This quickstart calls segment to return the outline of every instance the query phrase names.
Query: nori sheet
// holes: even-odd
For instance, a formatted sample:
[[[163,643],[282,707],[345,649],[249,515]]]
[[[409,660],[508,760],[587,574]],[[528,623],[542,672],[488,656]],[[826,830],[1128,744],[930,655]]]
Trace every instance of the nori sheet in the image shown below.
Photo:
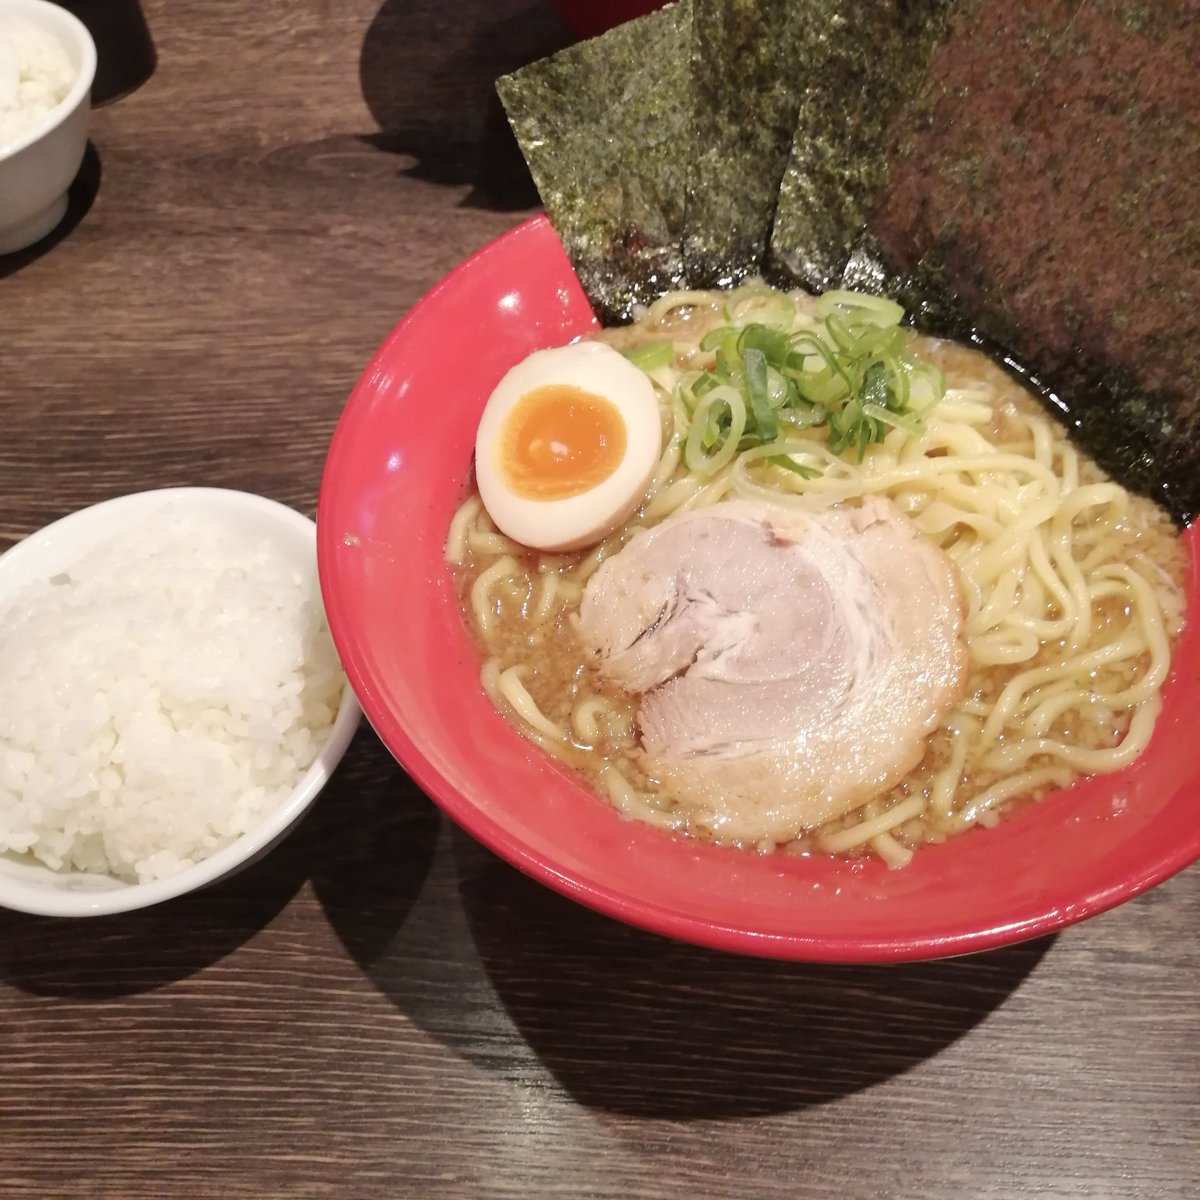
[[[812,65],[823,91],[808,87],[776,216],[770,265],[778,275],[813,289],[846,286],[896,295],[931,332],[975,340],[1039,387],[1080,443],[1119,482],[1162,503],[1182,523],[1200,515],[1200,209],[1194,200],[1200,170],[1200,27],[1194,0],[1062,2],[1058,0],[959,0],[943,29],[933,4],[905,32],[903,8],[890,20],[875,0],[868,6],[847,5],[838,18],[839,36]]]
[[[820,6],[788,0],[693,0],[692,74],[695,103],[692,161],[688,172],[683,254],[686,279],[690,287],[724,287],[762,270],[781,181],[793,140],[802,95],[796,84],[808,51],[829,23]]]
[[[499,79],[496,86],[546,209],[599,317],[610,324],[629,320],[635,303],[647,303],[684,280],[682,252],[687,172],[692,143],[691,0],[683,0]]]
[[[1200,23],[1193,0],[833,0],[692,0],[501,81],[501,95],[552,218],[600,315],[612,323],[676,284],[705,285],[751,271],[778,153],[779,127],[789,101],[775,87],[799,98],[795,126],[766,256],[769,277],[814,289],[847,286],[898,295],[926,330],[974,340],[1039,384],[1081,445],[1121,483],[1160,501],[1181,522],[1200,515],[1200,208],[1194,199],[1200,168]],[[767,47],[786,8],[787,51]],[[739,94],[759,100],[739,114]]]
[[[799,5],[819,18],[805,28],[808,38],[798,55],[803,79],[792,148],[780,188],[771,239],[770,267],[816,292],[840,284],[846,263],[867,225],[873,203],[886,182],[885,140],[890,117],[923,73],[934,46],[944,30],[951,0],[799,0]]]
[[[1195,0],[1094,0],[1087,4],[1033,0],[1011,7],[996,0],[962,0],[918,94],[888,131],[886,180],[869,223],[879,261],[903,283],[926,324],[983,336],[1032,368],[1064,409],[1075,440],[1124,485],[1158,500],[1182,523],[1200,515],[1200,208],[1195,200],[1200,170],[1200,17]]]

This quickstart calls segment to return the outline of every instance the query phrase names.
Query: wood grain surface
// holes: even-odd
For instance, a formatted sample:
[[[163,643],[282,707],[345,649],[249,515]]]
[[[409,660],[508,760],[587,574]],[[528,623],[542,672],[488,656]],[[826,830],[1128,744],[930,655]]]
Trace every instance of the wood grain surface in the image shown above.
[[[600,918],[526,880],[449,826],[365,730],[303,828],[269,858],[208,892],[122,918],[69,923],[0,912],[0,1196],[19,1198],[505,1197],[1090,1198],[1185,1200],[1200,1195],[1200,875],[1195,868],[1136,901],[1053,938],[967,959],[895,968],[842,969],[741,960],[671,943]],[[64,233],[32,252],[0,260],[0,548],[78,506],[154,485],[211,484],[253,489],[312,512],[328,437],[355,377],[392,324],[450,266],[522,218],[533,201],[492,98],[491,79],[566,40],[554,15],[535,0],[223,0],[157,0],[144,6],[158,65],[146,84],[93,114],[92,145]]]

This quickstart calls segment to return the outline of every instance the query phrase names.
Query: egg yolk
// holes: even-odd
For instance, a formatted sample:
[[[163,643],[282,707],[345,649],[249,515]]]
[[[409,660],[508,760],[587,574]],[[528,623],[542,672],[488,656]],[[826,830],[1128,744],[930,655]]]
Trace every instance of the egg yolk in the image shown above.
[[[581,494],[598,485],[615,471],[626,453],[626,426],[617,407],[611,401],[571,385],[552,384],[538,387],[522,395],[503,422],[499,448],[499,463],[510,490],[527,499],[558,500]]]

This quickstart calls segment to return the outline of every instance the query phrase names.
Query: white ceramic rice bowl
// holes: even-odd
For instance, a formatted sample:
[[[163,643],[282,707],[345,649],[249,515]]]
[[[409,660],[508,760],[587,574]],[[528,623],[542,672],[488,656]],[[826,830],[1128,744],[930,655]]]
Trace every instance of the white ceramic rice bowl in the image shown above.
[[[165,878],[137,884],[106,876],[55,871],[22,857],[0,853],[0,907],[41,915],[71,917],[106,915],[146,907],[204,887],[249,865],[278,844],[305,814],[343,756],[360,719],[360,710],[352,690],[347,684],[330,734],[312,763],[285,800],[252,829],[202,861]],[[283,505],[257,495],[217,488],[172,488],[127,495],[78,511],[36,532],[0,556],[0,607],[27,585],[61,571],[98,543],[140,522],[169,503],[177,513],[225,522],[240,533],[265,538],[313,576],[316,593],[315,525],[311,520]]]
[[[86,147],[90,112],[90,94],[96,68],[96,47],[86,27],[74,15],[46,0],[0,0],[0,18],[19,18],[47,32],[61,43],[76,72],[75,80],[63,101],[12,142],[0,143],[0,256],[23,249],[50,233],[62,220],[68,208],[68,190],[81,164]]]

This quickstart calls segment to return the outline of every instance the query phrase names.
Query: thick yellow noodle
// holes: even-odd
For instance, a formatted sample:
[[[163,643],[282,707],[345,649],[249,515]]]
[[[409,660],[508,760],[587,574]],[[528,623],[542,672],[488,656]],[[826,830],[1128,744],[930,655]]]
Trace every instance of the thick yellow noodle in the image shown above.
[[[743,456],[707,479],[690,474],[681,463],[688,416],[673,387],[681,365],[704,365],[698,339],[721,315],[711,293],[679,293],[657,302],[635,328],[604,335],[620,346],[672,337],[677,367],[656,371],[666,446],[637,520],[583,556],[530,555],[497,533],[473,495],[452,520],[446,551],[448,561],[477,570],[468,591],[470,613],[485,646],[490,646],[503,610],[508,627],[529,634],[524,656],[535,663],[544,631],[577,609],[585,582],[637,529],[734,495],[814,511],[880,494],[892,500],[956,563],[967,605],[965,628],[972,669],[967,696],[931,740],[931,754],[906,784],[799,843],[829,853],[872,851],[894,867],[908,863],[912,845],[937,840],[978,822],[990,825],[1006,803],[1131,763],[1149,741],[1183,612],[1177,561],[1157,562],[1140,545],[1141,533],[1163,544],[1169,537],[1151,503],[1132,497],[1079,455],[1056,424],[970,351],[919,341],[917,351],[942,362],[950,387],[917,434],[894,429],[858,463],[831,453],[821,430],[795,433],[792,457],[823,472],[811,480]],[[622,769],[634,750],[631,708],[595,692],[574,696],[560,723],[544,713],[525,686],[523,664],[488,659],[482,672],[485,690],[547,749],[586,769],[619,811],[670,829],[684,825],[667,800],[637,786]],[[796,297],[803,324],[806,297]]]

